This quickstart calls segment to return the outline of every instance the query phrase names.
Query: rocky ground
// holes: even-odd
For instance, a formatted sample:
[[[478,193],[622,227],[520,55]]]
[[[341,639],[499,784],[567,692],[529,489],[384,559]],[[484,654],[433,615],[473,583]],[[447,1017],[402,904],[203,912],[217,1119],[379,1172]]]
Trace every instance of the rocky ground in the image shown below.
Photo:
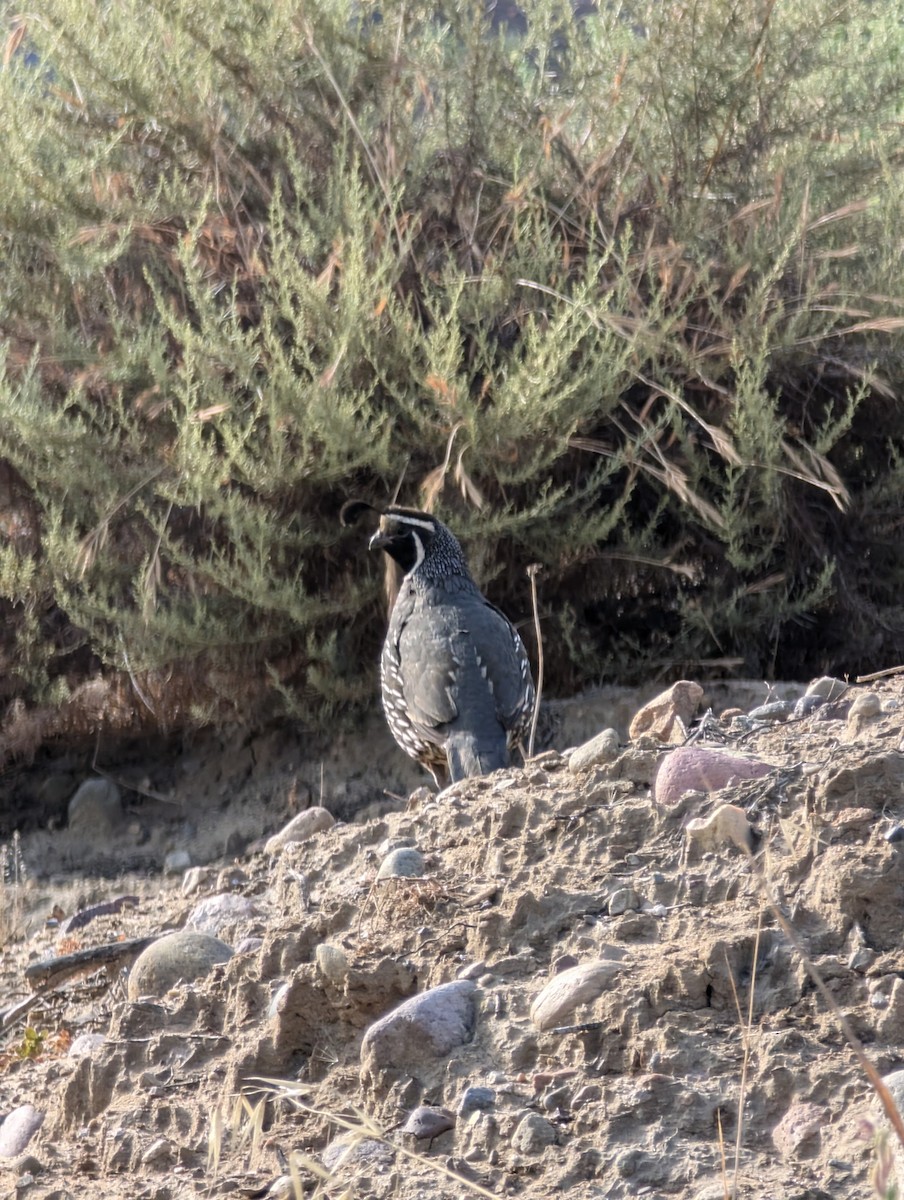
[[[883,1077],[904,1066],[904,685],[901,675],[793,704],[805,688],[684,691],[632,721],[639,702],[608,692],[550,709],[547,750],[532,763],[432,795],[375,722],[328,749],[289,731],[199,738],[191,745],[135,749],[120,763],[75,753],[5,777],[4,885],[0,923],[0,1178],[5,1196],[54,1197],[312,1196],[430,1200],[488,1196],[607,1198],[842,1200],[875,1194],[869,1175],[882,1161],[875,1096],[842,1030],[842,1015]],[[833,1013],[779,921],[786,919],[835,1001]],[[610,725],[617,729],[578,754],[565,752]]]

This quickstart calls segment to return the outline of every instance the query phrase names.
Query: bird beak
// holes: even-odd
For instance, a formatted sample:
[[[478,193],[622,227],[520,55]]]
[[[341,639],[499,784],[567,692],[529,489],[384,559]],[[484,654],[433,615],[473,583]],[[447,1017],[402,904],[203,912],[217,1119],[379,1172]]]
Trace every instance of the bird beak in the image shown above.
[[[378,530],[371,538],[368,543],[368,550],[377,550],[385,548],[392,539],[382,531]]]

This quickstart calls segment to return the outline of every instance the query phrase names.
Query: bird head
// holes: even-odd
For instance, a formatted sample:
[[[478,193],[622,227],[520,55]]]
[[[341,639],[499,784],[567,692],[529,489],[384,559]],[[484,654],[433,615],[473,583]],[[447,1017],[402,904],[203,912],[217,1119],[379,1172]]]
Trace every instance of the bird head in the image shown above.
[[[369,550],[384,550],[405,576],[415,573],[428,580],[446,575],[468,575],[465,559],[458,541],[447,527],[432,514],[403,506],[391,505],[381,512],[379,526],[369,541]],[[351,501],[343,507],[341,518],[344,525],[352,524],[362,512],[374,507],[362,501]]]
[[[392,506],[382,514],[378,530],[369,540],[369,550],[382,549],[397,562],[405,575],[415,570],[431,556],[434,545],[444,532],[451,538],[449,531],[433,515],[415,510]]]

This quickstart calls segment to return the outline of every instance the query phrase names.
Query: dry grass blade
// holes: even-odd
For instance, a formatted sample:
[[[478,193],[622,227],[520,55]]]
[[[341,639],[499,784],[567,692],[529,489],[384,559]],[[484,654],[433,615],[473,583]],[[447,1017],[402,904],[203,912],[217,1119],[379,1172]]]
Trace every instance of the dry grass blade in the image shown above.
[[[743,1056],[736,1130],[734,1167],[733,1196],[737,1197],[740,1177],[740,1165],[744,1128],[744,1118],[751,1051],[751,1039],[757,970],[763,915],[761,907],[758,916],[758,921],[754,947],[746,1022],[742,1012],[733,974],[726,958],[729,978],[743,1036]]]
[[[354,1109],[354,1117],[349,1117],[312,1106],[304,1102],[301,1097],[307,1089],[305,1085],[264,1077],[248,1081],[260,1084],[269,1096],[286,1100],[301,1112],[329,1120],[333,1124],[353,1135],[382,1142],[395,1153],[433,1171],[473,1194],[492,1200],[497,1200],[496,1195],[480,1185],[457,1174],[443,1163],[432,1160],[390,1140],[378,1124],[364,1113]]]
[[[859,214],[865,211],[873,205],[876,201],[865,199],[851,202],[817,218],[807,224],[806,231],[810,232],[834,222],[846,219],[851,216]]]
[[[224,1134],[225,1130],[225,1123],[222,1111],[219,1107],[215,1107],[211,1115],[208,1142],[207,1170],[215,1179],[218,1173],[221,1160]]]
[[[532,564],[528,568],[528,574],[530,581],[533,619],[537,648],[538,663],[537,674],[537,683],[527,753],[528,758],[533,757],[543,686],[544,663],[542,633],[540,623],[538,606],[537,577],[542,568],[540,564]]]
[[[661,395],[674,403],[694,421],[709,437],[715,450],[730,464],[736,466],[743,465],[742,460],[735,449],[731,439],[725,431],[717,428],[703,418],[686,400],[673,390],[655,383],[638,373],[636,378],[651,389],[654,395]]]

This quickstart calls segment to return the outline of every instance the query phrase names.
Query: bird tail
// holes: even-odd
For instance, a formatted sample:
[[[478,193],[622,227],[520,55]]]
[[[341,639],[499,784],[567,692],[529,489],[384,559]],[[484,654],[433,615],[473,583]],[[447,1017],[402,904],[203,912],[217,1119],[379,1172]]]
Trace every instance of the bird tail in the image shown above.
[[[449,736],[446,745],[446,749],[450,778],[452,783],[465,778],[484,775],[492,771],[509,766],[509,756],[504,736],[491,742],[483,741],[474,734],[465,732],[456,732]]]

